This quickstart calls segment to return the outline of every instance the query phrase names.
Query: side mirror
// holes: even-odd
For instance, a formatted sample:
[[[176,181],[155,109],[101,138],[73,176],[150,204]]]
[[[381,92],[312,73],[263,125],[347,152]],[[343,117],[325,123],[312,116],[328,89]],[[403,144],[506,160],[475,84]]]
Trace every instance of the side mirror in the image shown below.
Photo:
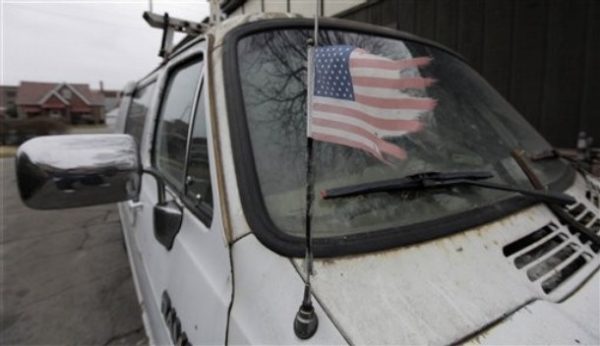
[[[17,150],[16,165],[18,185],[21,198],[28,207],[35,209],[58,209],[96,205],[123,201],[135,198],[139,194],[142,170],[135,141],[131,136],[122,134],[101,134],[99,135],[66,135],[37,137],[26,142]]]
[[[158,201],[153,210],[154,235],[158,242],[164,246],[169,251],[173,247],[174,240],[180,229],[183,219],[183,211],[176,201],[166,201],[165,196],[165,191],[164,178],[159,172],[151,168],[143,170],[143,172],[152,176],[153,176],[156,181],[158,190]]]

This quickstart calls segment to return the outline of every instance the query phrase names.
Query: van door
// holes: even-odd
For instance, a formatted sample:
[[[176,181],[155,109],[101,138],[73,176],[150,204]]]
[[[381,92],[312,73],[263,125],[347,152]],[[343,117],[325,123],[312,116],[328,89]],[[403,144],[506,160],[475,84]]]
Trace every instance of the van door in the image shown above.
[[[142,155],[149,155],[148,160],[141,159],[160,173],[165,179],[167,200],[173,200],[180,206],[183,214],[181,228],[172,230],[175,237],[171,248],[158,241],[154,233],[153,209],[157,202],[157,184],[153,177],[144,174],[136,214],[136,221],[131,227],[140,257],[140,264],[137,269],[141,294],[143,298],[142,306],[147,313],[146,326],[153,344],[223,344],[225,340],[228,310],[232,292],[231,270],[228,244],[225,238],[218,208],[214,210],[212,200],[217,198],[217,193],[211,189],[215,176],[210,127],[206,115],[206,99],[203,83],[203,62],[201,49],[192,49],[169,63],[166,73],[160,81],[159,102],[152,131],[147,131],[149,150],[142,150]]]
[[[147,152],[148,147],[144,140],[144,134],[149,127],[147,120],[154,104],[157,81],[157,77],[154,75],[134,85],[133,83],[127,86],[120,104],[120,117],[117,121],[116,130],[131,135],[135,140],[142,160],[148,160]],[[151,297],[149,280],[142,261],[142,254],[139,245],[144,243],[142,227],[136,227],[142,211],[143,203],[138,200],[124,202],[119,204],[119,209],[124,237],[137,295],[142,311],[142,318],[147,332],[153,328],[149,317],[148,304],[143,303]]]
[[[116,129],[130,135],[135,139],[138,149],[142,152],[142,143],[144,131],[147,121],[150,106],[154,97],[154,93],[156,85],[156,77],[143,81],[138,84],[130,95],[126,95],[123,100],[120,108],[126,110],[126,115],[124,120],[119,119],[118,123],[123,122],[117,125]],[[128,229],[136,223],[137,219],[137,215],[141,205],[138,200],[134,200],[121,204],[121,212],[125,223],[122,228]],[[129,245],[135,246],[136,242]],[[129,232],[126,235],[134,233]]]

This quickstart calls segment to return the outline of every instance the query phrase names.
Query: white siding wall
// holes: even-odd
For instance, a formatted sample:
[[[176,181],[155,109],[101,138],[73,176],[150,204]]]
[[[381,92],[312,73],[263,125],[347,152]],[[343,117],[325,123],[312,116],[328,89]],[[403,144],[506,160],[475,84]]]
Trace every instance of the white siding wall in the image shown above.
[[[366,0],[323,0],[324,2],[323,7],[324,5],[324,16],[333,16],[336,14],[358,5],[366,2]]]
[[[233,16],[243,14],[262,12],[262,3],[264,2],[264,12],[287,12],[288,2],[292,13],[298,13],[310,17],[314,15],[317,0],[252,0],[248,0],[239,8],[231,14]],[[365,2],[367,0],[323,0],[324,14],[326,16],[332,16],[343,11]]]
[[[257,13],[262,11],[261,6],[262,1],[260,0],[249,0],[251,1],[247,1],[243,4],[244,12],[245,14],[252,13]]]
[[[308,17],[312,17],[314,15],[316,8],[316,0],[293,0],[295,1],[291,1],[291,12],[293,13],[297,13]]]
[[[265,0],[265,12],[287,12],[287,0]]]

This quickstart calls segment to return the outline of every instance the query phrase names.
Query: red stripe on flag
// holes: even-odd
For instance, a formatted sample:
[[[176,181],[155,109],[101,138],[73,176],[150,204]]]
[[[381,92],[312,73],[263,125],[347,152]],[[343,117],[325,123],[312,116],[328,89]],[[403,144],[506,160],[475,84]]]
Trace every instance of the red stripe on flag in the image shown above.
[[[400,159],[406,159],[406,154],[404,150],[378,137],[374,134],[363,128],[341,122],[316,118],[312,119],[314,125],[336,129],[351,133],[364,138],[374,143],[380,151]]]
[[[409,59],[399,60],[394,61],[389,59],[374,59],[370,57],[370,54],[357,54],[350,57],[350,68],[374,68],[388,70],[400,70],[408,68],[425,66],[429,64],[432,58],[426,57],[421,57]]]
[[[381,98],[375,97],[358,94],[355,94],[355,98],[356,102],[369,106],[386,109],[409,109],[422,110],[426,111],[431,110],[436,106],[437,101],[433,99],[429,98],[397,98],[399,99]]]
[[[433,84],[436,80],[429,78],[396,78],[392,79],[388,78],[368,77],[352,77],[352,81],[355,86],[370,87],[382,88],[397,89],[406,89],[410,88],[415,89],[424,89],[429,86]]]
[[[401,160],[407,159],[407,155],[405,150],[389,142],[380,139],[378,146],[381,151],[389,155],[397,158]]]
[[[385,162],[386,160],[382,157],[381,153],[375,150],[368,146],[363,143],[350,140],[350,139],[328,134],[325,134],[317,132],[312,132],[311,137],[315,140],[317,140],[346,146],[358,149],[365,151],[369,153],[380,160]]]
[[[346,107],[322,103],[314,103],[312,108],[316,111],[326,112],[338,114],[354,118],[365,122],[381,130],[397,130],[409,132],[413,132],[421,130],[423,126],[421,122],[417,120],[389,119],[381,119],[355,109]]]

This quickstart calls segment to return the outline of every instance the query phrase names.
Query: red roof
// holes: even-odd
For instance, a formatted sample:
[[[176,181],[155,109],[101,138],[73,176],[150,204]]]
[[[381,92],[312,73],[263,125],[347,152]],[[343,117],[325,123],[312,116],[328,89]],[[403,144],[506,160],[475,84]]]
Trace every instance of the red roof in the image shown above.
[[[104,96],[100,93],[96,92],[92,92],[87,84],[63,83],[24,82],[21,82],[21,83],[18,89],[16,101],[17,105],[28,105],[39,104],[41,100],[58,87],[64,84],[70,87],[83,97],[91,105],[103,106],[104,102]]]
[[[17,92],[16,104],[20,105],[25,104],[36,104],[48,93],[56,87],[57,83],[49,83],[27,82],[21,82]]]
[[[101,92],[97,91],[92,91],[88,88],[89,93],[90,91],[90,97],[87,99],[94,105],[102,105],[104,106],[105,97]]]

